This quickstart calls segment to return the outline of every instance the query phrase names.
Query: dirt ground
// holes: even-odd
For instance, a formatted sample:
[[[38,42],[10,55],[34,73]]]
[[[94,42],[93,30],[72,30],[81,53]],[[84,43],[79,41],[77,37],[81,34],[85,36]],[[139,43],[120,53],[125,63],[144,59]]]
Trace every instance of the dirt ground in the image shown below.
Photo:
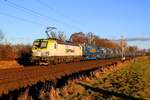
[[[17,68],[22,67],[21,64],[20,66],[16,60],[12,60],[4,61],[0,60],[0,69],[14,68]]]

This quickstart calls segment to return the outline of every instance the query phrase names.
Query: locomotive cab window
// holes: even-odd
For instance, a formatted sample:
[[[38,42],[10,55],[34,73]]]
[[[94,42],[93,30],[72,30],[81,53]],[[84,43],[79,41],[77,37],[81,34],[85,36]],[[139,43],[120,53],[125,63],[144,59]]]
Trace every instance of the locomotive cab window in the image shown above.
[[[41,41],[34,41],[33,46],[33,48],[42,48],[40,49],[45,48],[47,47],[47,41],[43,41],[39,40]]]
[[[40,48],[41,47],[42,48],[46,48],[47,46],[47,41],[42,41],[41,44]]]
[[[39,41],[34,41],[33,46],[33,48],[38,48],[40,43]]]

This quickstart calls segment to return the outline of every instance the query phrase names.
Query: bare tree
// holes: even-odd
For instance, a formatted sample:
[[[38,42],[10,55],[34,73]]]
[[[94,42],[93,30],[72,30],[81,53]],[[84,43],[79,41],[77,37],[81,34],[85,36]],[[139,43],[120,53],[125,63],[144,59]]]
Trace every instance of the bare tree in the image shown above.
[[[4,35],[2,31],[0,29],[0,40],[1,42],[4,38]]]
[[[53,38],[57,38],[57,33],[53,31],[50,32],[50,37]]]
[[[62,41],[65,41],[66,37],[64,34],[64,32],[59,31],[58,34],[58,39]]]
[[[73,33],[70,37],[70,41],[71,41],[76,44],[82,44],[86,42],[85,35],[83,32],[79,32],[77,33]]]
[[[95,41],[95,37],[96,38],[98,37],[93,34],[95,33],[89,32],[86,34],[86,39],[88,44],[94,44]]]

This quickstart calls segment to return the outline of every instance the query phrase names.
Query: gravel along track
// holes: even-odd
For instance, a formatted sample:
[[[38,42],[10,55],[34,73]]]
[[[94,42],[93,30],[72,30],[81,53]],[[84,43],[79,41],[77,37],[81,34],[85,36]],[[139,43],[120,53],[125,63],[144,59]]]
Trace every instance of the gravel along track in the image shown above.
[[[23,68],[4,69],[1,69],[0,72],[0,95],[5,94],[6,94],[10,91],[24,87],[31,86],[35,84],[40,81],[44,82],[48,80],[55,81],[55,80],[64,76],[73,74],[73,73],[85,71],[90,69],[97,68],[102,66],[114,64],[120,61],[119,59],[115,59],[111,60],[102,60],[84,61],[79,62],[64,64],[53,65],[47,66],[37,66],[39,67],[31,66]]]

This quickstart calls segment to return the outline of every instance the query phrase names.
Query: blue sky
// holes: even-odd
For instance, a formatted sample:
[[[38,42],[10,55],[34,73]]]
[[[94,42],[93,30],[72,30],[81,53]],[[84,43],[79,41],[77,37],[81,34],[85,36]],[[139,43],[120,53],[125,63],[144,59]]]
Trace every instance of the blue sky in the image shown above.
[[[150,0],[62,0],[64,1],[58,0],[0,0],[0,28],[5,34],[7,41],[11,43],[29,43],[31,44],[34,39],[38,38],[42,38],[46,37],[45,33],[46,26],[56,26],[58,31],[62,31],[69,37],[72,33],[81,31],[86,33],[88,32],[92,32],[99,36],[103,38],[118,39],[122,35],[127,38],[142,37],[150,37],[150,22],[149,17],[150,19]],[[129,42],[130,45],[137,45],[141,48],[150,48],[150,41],[143,42],[139,41]],[[13,5],[17,3],[17,6]],[[22,6],[27,9],[23,9]]]

